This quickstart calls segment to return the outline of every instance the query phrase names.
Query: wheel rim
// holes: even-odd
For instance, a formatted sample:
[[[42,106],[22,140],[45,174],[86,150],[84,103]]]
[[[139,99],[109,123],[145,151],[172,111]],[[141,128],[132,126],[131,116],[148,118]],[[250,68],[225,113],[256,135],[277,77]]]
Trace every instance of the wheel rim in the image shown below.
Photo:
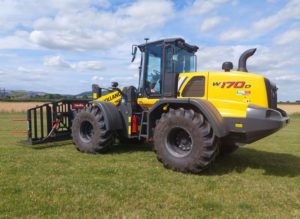
[[[85,121],[81,123],[80,130],[80,139],[84,142],[90,142],[94,134],[93,126],[89,121]]]
[[[179,127],[174,127],[176,128],[172,128],[169,132],[166,139],[166,143],[168,151],[174,156],[177,157],[184,157],[190,154],[193,147],[193,142],[190,134],[186,129]]]

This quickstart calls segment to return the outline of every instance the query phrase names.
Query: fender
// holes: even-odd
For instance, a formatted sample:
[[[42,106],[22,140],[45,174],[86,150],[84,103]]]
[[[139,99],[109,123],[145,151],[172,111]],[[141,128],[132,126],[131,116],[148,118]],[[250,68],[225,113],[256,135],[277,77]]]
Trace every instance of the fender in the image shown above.
[[[120,113],[115,105],[109,102],[99,101],[92,101],[91,104],[96,105],[101,111],[103,113],[104,119],[105,124],[108,130],[118,130],[123,129],[122,118]]]
[[[204,115],[211,125],[213,129],[216,136],[220,138],[225,136],[228,135],[229,131],[227,129],[222,116],[221,115],[218,111],[209,101],[201,99],[183,98],[185,99],[164,99],[160,100],[153,106],[149,112],[148,119],[149,123],[148,128],[149,137],[151,137],[153,133],[152,132],[152,128],[156,127],[155,126],[155,121],[160,118],[160,116],[163,111],[163,107],[167,105],[168,104],[170,108],[180,108],[180,107],[188,109],[192,109],[196,112],[200,112]]]

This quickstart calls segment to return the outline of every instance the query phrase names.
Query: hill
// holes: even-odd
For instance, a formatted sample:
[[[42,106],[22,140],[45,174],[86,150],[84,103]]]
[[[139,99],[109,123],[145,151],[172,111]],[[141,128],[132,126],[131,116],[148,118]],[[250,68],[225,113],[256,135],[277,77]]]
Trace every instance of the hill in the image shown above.
[[[14,90],[7,90],[0,95],[0,100],[11,101],[44,101],[62,99],[87,99],[91,98],[92,93],[88,91],[87,92],[83,92],[79,94],[75,95],[70,95],[51,93],[36,91],[15,90]]]

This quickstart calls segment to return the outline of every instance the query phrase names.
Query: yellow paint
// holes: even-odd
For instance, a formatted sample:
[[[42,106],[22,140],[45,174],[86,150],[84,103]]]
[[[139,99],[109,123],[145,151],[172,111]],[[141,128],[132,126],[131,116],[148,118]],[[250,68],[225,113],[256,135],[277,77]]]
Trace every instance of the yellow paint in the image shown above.
[[[241,123],[236,123],[235,126],[237,128],[243,128],[243,124]]]
[[[268,107],[266,88],[263,76],[244,72],[232,71],[234,72],[209,72],[208,85],[208,99],[219,111],[223,117],[246,117],[247,111],[247,106],[250,104],[254,104],[263,107]],[[238,88],[231,86],[231,82],[245,82],[245,87]],[[217,82],[225,82],[225,85],[213,86]],[[237,94],[240,93],[251,92],[246,95]]]
[[[129,116],[128,119],[128,123],[131,123],[131,116]]]
[[[160,99],[156,98],[155,99],[153,98],[148,98],[142,97],[144,98],[138,98],[137,103],[138,101],[138,104],[148,109],[149,109]]]
[[[190,98],[202,99],[206,99],[212,103],[218,110],[223,117],[240,117],[245,118],[247,113],[247,105],[252,104],[267,108],[268,106],[266,88],[263,76],[250,73],[241,72],[235,71],[230,72],[206,72],[184,73],[179,74],[179,81],[181,77],[186,77],[186,79],[180,88],[178,98],[186,98],[181,95],[183,91],[191,79],[196,76],[201,76],[205,77],[205,92],[203,97],[192,97]],[[219,83],[218,87],[215,83]],[[244,83],[243,87],[240,86]],[[221,84],[225,82],[225,85]]]
[[[118,105],[119,104],[122,97],[120,93],[118,91],[115,91],[111,92],[107,94],[102,96],[95,101],[107,101],[112,103],[116,105]]]
[[[97,99],[97,93],[93,93],[93,94],[92,98],[95,99]]]
[[[169,104],[166,104],[163,108],[164,111],[167,111],[168,110]]]

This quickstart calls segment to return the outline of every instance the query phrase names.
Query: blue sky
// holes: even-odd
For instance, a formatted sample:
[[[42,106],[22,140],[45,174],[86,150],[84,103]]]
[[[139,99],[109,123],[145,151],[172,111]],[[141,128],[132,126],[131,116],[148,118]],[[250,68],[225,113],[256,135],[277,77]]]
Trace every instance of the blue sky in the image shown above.
[[[256,54],[249,59],[248,70],[255,73],[261,73],[276,83],[279,88],[279,100],[300,100],[300,0],[255,0],[251,1],[241,0],[141,0],[132,1],[126,0],[49,0],[45,1],[31,0],[0,0],[0,88],[30,90],[69,94],[74,94],[90,90],[92,83],[97,83],[102,86],[109,86],[111,81],[119,81],[122,87],[131,84],[136,85],[138,81],[138,63],[130,63],[131,57],[131,45],[142,43],[144,38],[148,37],[152,40],[169,37],[184,37],[188,43],[199,45],[198,56],[198,71],[221,70],[221,66],[224,61],[232,61],[236,69],[238,59],[241,53],[248,48],[258,48]]]

